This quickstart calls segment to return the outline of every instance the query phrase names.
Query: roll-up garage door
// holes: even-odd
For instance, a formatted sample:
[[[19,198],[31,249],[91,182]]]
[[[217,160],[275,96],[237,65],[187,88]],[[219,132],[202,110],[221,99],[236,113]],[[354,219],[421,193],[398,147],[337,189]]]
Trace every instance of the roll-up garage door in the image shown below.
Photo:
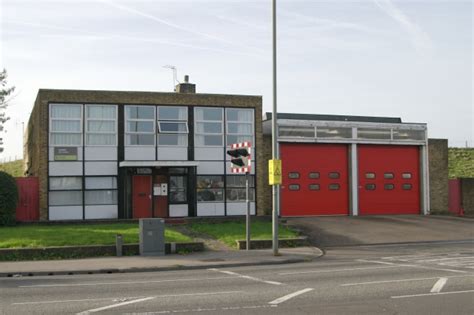
[[[359,183],[359,209],[360,215],[416,214],[420,214],[420,171],[419,146],[397,146],[375,145],[358,145]]]
[[[349,211],[348,166],[348,145],[322,144],[304,144],[282,143],[279,148],[282,161],[281,214],[283,216],[306,216],[329,215],[348,215]]]

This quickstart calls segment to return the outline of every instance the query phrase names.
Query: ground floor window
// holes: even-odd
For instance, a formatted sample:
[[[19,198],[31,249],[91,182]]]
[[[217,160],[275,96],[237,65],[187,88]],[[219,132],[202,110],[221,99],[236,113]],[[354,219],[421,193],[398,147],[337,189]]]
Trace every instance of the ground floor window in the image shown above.
[[[224,176],[216,175],[197,175],[197,202],[224,202]]]
[[[226,200],[229,202],[239,202],[246,201],[246,175],[227,175],[226,178]],[[252,174],[249,178],[249,197],[250,201],[255,201],[255,178]]]

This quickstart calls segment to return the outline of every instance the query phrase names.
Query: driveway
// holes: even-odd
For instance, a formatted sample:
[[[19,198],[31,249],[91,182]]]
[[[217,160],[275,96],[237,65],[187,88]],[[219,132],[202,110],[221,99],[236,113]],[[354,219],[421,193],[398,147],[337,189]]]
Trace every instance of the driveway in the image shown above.
[[[419,242],[429,242],[463,240],[474,240],[474,218],[466,218],[431,215],[429,216],[374,216],[352,217],[341,216],[321,217],[313,217],[283,218],[288,224],[301,230],[304,234],[308,235],[313,245],[321,247],[378,244]]]

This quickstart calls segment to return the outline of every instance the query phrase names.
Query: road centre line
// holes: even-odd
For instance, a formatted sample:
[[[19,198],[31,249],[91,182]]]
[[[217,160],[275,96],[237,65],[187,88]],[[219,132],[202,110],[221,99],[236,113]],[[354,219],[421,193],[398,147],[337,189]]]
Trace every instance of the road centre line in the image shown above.
[[[312,288],[305,288],[307,289],[300,290],[284,296],[269,302],[270,305],[277,305],[282,303],[290,299],[300,295],[311,291],[315,289]]]
[[[203,308],[189,309],[167,310],[153,312],[133,313],[124,313],[124,315],[143,315],[164,314],[169,314],[197,312],[209,312],[216,311],[221,312],[228,311],[243,310],[254,309],[271,308],[275,308],[279,305],[251,305],[249,306],[232,306],[217,308]]]
[[[278,275],[294,275],[299,274],[318,273],[324,273],[335,272],[350,271],[365,270],[380,269],[395,268],[400,266],[385,266],[383,267],[371,267],[351,268],[334,269],[328,270],[317,270],[294,272],[278,273]]]
[[[111,282],[95,283],[88,283],[66,284],[53,284],[31,285],[25,285],[17,286],[20,288],[49,287],[65,287],[88,286],[106,285],[131,284],[143,284],[152,283],[175,282],[180,282],[187,281],[185,282],[193,281],[216,280],[236,278],[237,276],[232,277],[219,277],[197,278],[172,279],[158,280],[134,281]]]
[[[209,271],[214,271],[230,275],[236,276],[240,278],[251,280],[268,284],[275,285],[281,285],[284,283],[273,281],[269,281],[265,280],[250,276],[244,275],[230,271],[222,270],[215,268],[210,268]]]
[[[410,295],[396,296],[392,296],[390,297],[394,299],[405,298],[417,297],[430,296],[434,296],[443,295],[456,294],[469,293],[474,292],[474,290],[465,290],[463,291],[458,291],[444,292],[436,293],[418,294]]]
[[[110,305],[98,308],[88,310],[75,314],[78,315],[84,315],[110,309],[115,308],[126,305],[138,303],[150,300],[156,298],[154,297],[147,297],[145,298],[137,299]]]
[[[361,262],[374,263],[396,266],[401,267],[408,267],[425,269],[443,271],[447,271],[457,273],[467,273],[467,271],[456,270],[450,269],[437,268],[433,267],[423,266],[412,264],[398,264],[390,262],[386,262],[371,260],[358,259],[357,261]]]
[[[441,277],[434,285],[431,290],[430,293],[440,293],[442,289],[447,282],[448,279],[444,277]]]
[[[381,284],[386,283],[407,282],[414,281],[433,280],[441,278],[439,277],[429,277],[425,278],[421,278],[401,279],[390,280],[372,281],[368,282],[350,283],[341,284],[340,286],[351,286],[362,285]],[[465,275],[451,276],[447,276],[444,278],[459,278],[470,277],[474,277],[474,274],[470,275]]]
[[[46,301],[28,302],[24,302],[12,303],[12,305],[20,305],[43,304],[64,303],[75,302],[98,301],[109,300],[115,301],[120,300],[139,299],[143,297],[124,297],[120,298],[116,297],[110,297],[112,298],[91,299],[69,300],[60,300]],[[181,297],[186,296],[197,296],[214,295],[229,294],[240,293],[244,291],[222,291],[220,292],[194,293],[180,294],[172,294],[153,296],[153,298]]]

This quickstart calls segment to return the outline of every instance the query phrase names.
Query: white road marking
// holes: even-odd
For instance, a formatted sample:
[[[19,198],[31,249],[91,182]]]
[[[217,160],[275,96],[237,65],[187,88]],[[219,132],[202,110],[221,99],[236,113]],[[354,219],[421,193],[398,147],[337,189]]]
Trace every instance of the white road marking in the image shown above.
[[[441,277],[434,285],[431,290],[430,293],[440,293],[442,289],[447,282],[448,279],[444,277]]]
[[[17,287],[24,288],[47,287],[67,287],[86,286],[109,285],[113,285],[142,284],[154,283],[173,282],[180,282],[199,281],[214,280],[218,280],[235,278],[237,277],[210,277],[206,278],[196,278],[172,279],[158,280],[136,281],[113,282],[93,283],[87,283],[65,284],[52,284],[30,285],[23,285]]]
[[[142,315],[163,314],[178,313],[201,312],[219,311],[220,312],[227,311],[242,310],[251,309],[274,308],[278,307],[278,305],[252,305],[250,306],[233,306],[217,308],[209,308],[205,309],[203,308],[191,309],[169,310],[158,311],[154,312],[134,313],[126,313],[123,315]]]
[[[333,272],[352,271],[363,270],[382,269],[400,267],[394,265],[395,266],[375,267],[371,267],[351,268],[336,269],[326,270],[312,270],[308,271],[292,272],[280,273],[277,275],[293,275],[298,274],[317,273],[329,273]]]
[[[115,308],[126,305],[142,302],[147,301],[153,299],[155,299],[155,297],[148,297],[144,298],[128,301],[116,304],[114,304],[98,308],[88,310],[75,314],[78,315],[84,315],[110,309]]]
[[[434,296],[443,295],[456,294],[469,293],[474,292],[474,290],[466,290],[464,291],[456,291],[446,292],[434,293],[420,294],[410,295],[396,296],[392,296],[390,297],[394,299],[403,298],[419,297],[428,296]]]
[[[438,268],[434,267],[422,266],[414,264],[395,264],[397,263],[379,261],[371,260],[359,259],[356,261],[363,262],[372,263],[376,263],[380,264],[397,266],[402,267],[408,267],[426,269],[432,270],[445,271],[457,273],[467,273],[467,271],[465,271],[450,269]]]
[[[350,283],[342,284],[339,286],[349,286],[364,285],[379,284],[388,283],[405,282],[416,281],[431,280],[438,279],[441,277],[430,277],[426,278],[420,278],[400,279],[390,280],[372,281],[368,282]],[[474,274],[470,275],[466,275],[452,276],[447,276],[444,278],[459,278],[470,277],[474,277]]]
[[[240,274],[230,271],[222,270],[215,268],[210,268],[209,271],[214,271],[226,274],[235,276],[241,278],[264,283],[274,285],[282,285],[282,283],[274,281],[269,281],[265,280],[250,276],[248,276]]]
[[[283,296],[268,303],[271,305],[277,305],[282,303],[290,299],[300,295],[308,292],[314,290],[313,288],[308,288]]]

